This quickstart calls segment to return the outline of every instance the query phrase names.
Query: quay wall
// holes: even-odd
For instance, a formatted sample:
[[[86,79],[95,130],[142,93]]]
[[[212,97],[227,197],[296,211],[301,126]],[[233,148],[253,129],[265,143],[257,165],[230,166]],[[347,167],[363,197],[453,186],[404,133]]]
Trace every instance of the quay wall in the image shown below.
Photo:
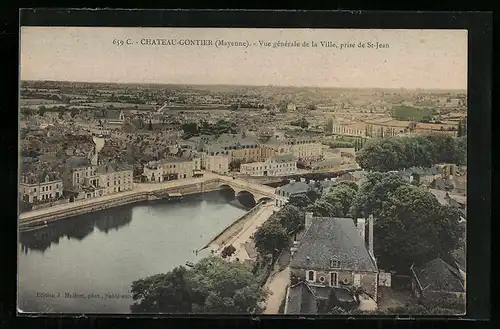
[[[267,204],[264,202],[258,204],[252,208],[231,224],[225,228],[215,236],[204,246],[199,250],[203,250],[209,247],[210,245],[215,244],[222,245],[235,234],[239,232],[243,227],[243,225],[246,219],[254,214],[264,207]],[[221,240],[220,243],[216,243],[217,240]]]
[[[167,187],[155,190],[152,184],[152,190],[141,190],[124,192],[125,194],[120,193],[100,198],[96,198],[84,203],[77,202],[64,204],[64,209],[58,209],[55,206],[52,212],[50,208],[45,208],[43,212],[36,211],[32,211],[21,214],[19,218],[19,226],[20,230],[27,229],[55,221],[96,211],[103,210],[128,204],[141,202],[149,200],[152,195],[159,199],[164,198],[168,198],[169,193],[177,193],[186,195],[213,191],[218,189],[219,180],[215,179],[207,182],[190,184],[182,186]]]
[[[224,183],[228,183],[236,188],[243,188],[247,187],[235,181],[228,182],[222,179],[215,177],[193,183],[182,185],[165,186],[158,183],[144,184],[139,188],[133,190],[91,199],[87,199],[59,205],[52,207],[25,212],[19,215],[19,230],[32,229],[46,224],[47,223],[75,216],[120,206],[144,201],[168,198],[170,194],[190,195],[218,190],[220,185]],[[270,192],[274,190],[269,188]]]

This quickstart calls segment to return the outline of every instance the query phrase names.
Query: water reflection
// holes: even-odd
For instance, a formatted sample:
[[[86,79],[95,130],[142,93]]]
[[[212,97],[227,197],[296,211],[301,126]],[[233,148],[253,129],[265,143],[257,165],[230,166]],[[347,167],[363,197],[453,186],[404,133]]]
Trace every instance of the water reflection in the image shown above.
[[[129,224],[132,219],[132,207],[128,206],[115,208],[94,213],[84,215],[68,219],[62,220],[56,223],[50,224],[46,227],[34,231],[24,232],[20,232],[20,242],[23,253],[27,254],[31,250],[45,252],[53,244],[57,244],[61,238],[75,239],[81,241],[94,232],[95,228],[107,234],[111,230],[116,230]]]

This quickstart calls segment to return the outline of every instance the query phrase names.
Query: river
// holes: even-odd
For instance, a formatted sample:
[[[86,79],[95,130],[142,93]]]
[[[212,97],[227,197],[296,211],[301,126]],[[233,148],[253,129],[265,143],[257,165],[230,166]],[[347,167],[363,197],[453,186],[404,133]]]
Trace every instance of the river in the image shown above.
[[[194,196],[177,203],[168,203],[162,200],[152,204],[139,204],[125,206],[64,220],[37,231],[20,234],[18,269],[18,308],[25,312],[76,313],[129,313],[129,308],[133,301],[129,296],[131,284],[134,280],[158,273],[164,273],[189,261],[194,262],[209,254],[209,249],[195,254],[194,250],[200,248],[218,233],[246,212],[223,200],[218,193],[208,193]]]

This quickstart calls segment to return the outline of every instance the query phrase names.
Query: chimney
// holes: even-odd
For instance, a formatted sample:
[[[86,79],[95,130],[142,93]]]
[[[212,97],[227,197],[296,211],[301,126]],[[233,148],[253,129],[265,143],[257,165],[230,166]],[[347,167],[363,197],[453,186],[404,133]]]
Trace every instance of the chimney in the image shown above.
[[[305,215],[305,230],[308,230],[312,223],[313,217],[313,213],[311,212],[306,212]]]
[[[451,176],[455,176],[456,175],[457,167],[455,164],[451,164],[450,167],[450,174]]]
[[[301,183],[302,182],[305,182],[305,178],[300,178]]]
[[[357,229],[362,239],[365,243],[366,244],[365,230],[365,226],[366,222],[364,218],[358,218],[357,221]]]
[[[373,259],[374,257],[373,246],[373,224],[374,218],[373,220],[373,215],[370,215],[368,219],[368,250]]]

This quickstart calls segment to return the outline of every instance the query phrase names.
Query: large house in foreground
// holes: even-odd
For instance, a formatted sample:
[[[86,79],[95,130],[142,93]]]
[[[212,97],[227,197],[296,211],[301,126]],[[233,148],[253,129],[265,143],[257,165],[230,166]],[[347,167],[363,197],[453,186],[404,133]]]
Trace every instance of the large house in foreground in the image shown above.
[[[459,303],[465,303],[465,273],[455,266],[449,264],[439,257],[421,266],[412,266],[411,269],[413,274],[412,287],[414,295],[421,303],[425,304],[438,302],[442,299]]]
[[[346,300],[359,288],[376,301],[378,282],[378,269],[373,253],[373,217],[368,218],[368,223],[363,219],[358,219],[357,224],[350,218],[313,217],[313,213],[306,213],[305,224],[305,233],[291,251],[292,255],[290,266],[292,280],[299,283],[288,287],[285,308],[288,314],[297,313],[311,313],[310,307],[317,307],[316,313],[321,310],[320,304],[325,304],[333,289],[336,295],[346,295]],[[302,306],[293,304],[298,302],[306,306],[307,310]],[[366,237],[365,231],[369,231]]]

